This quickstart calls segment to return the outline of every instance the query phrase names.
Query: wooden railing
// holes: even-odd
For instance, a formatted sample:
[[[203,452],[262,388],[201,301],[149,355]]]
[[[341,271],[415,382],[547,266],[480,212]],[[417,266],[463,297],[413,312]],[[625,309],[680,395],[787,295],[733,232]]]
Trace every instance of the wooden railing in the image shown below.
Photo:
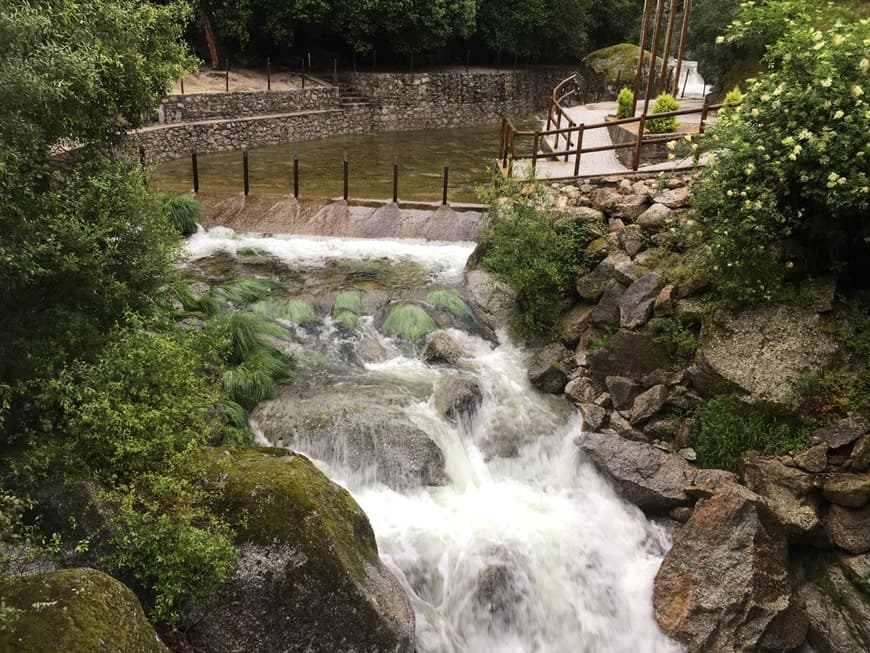
[[[576,124],[566,112],[564,106],[564,101],[576,92],[576,88],[564,90],[576,80],[576,74],[559,83],[553,90],[550,98],[546,128],[542,130],[518,130],[508,118],[502,120],[498,165],[502,173],[508,176],[512,175],[514,161],[531,159],[531,171],[535,171],[539,158],[549,159],[563,157],[564,162],[568,162],[570,157],[574,157],[573,177],[580,177],[580,162],[583,154],[606,151],[633,148],[632,170],[638,170],[643,147],[648,144],[658,144],[678,140],[688,135],[683,133],[644,138],[648,120],[700,114],[698,134],[704,133],[710,112],[735,104],[705,104],[701,107],[632,117],[595,123]],[[630,124],[638,123],[638,138],[630,142],[583,148],[584,135],[590,130]],[[517,152],[517,139],[531,139],[531,151]],[[542,142],[550,136],[554,137],[553,148],[542,152]],[[559,149],[562,141],[565,149]],[[567,126],[562,126],[563,120]]]

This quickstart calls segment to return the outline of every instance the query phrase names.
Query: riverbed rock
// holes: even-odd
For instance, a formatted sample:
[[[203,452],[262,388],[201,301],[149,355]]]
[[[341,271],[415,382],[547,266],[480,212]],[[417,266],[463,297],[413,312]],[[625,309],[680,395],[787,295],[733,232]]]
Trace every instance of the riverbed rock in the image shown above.
[[[653,315],[656,317],[669,317],[673,315],[675,311],[673,298],[674,292],[674,286],[669,284],[663,287],[659,292],[654,301],[653,308]]]
[[[623,410],[630,409],[633,403],[635,398],[641,391],[640,385],[630,378],[622,376],[609,376],[605,378],[605,384],[610,395],[613,406],[616,410]]]
[[[595,432],[604,426],[607,421],[608,414],[607,410],[593,403],[580,403],[579,407],[583,420],[584,429],[585,428]]]
[[[534,354],[528,366],[528,378],[535,387],[544,392],[552,394],[559,394],[563,392],[568,380],[568,375],[573,365],[573,354],[560,343],[553,343],[546,346]]]
[[[808,650],[829,653],[851,653],[870,650],[870,599],[847,578],[844,568],[848,566],[841,557],[815,551],[799,558],[792,566],[799,583],[798,593],[809,620],[807,639]]]
[[[827,466],[828,459],[827,457],[828,447],[826,443],[820,443],[795,454],[792,459],[794,464],[801,469],[813,473],[818,473],[824,471]]]
[[[655,203],[637,217],[636,224],[646,229],[656,231],[660,229],[665,225],[667,220],[671,219],[673,215],[673,210],[661,203]]]
[[[827,500],[838,505],[850,508],[860,508],[870,502],[870,474],[831,473],[824,476],[822,480],[822,493]]]
[[[635,225],[630,225],[620,230],[619,235],[620,243],[622,248],[630,257],[634,257],[643,247],[643,243],[640,226]]]
[[[799,646],[805,637],[807,626],[806,617],[797,605],[789,582],[788,549],[783,526],[761,499],[750,491],[734,487],[698,502],[690,519],[677,535],[656,576],[654,587],[654,605],[656,620],[665,633],[687,646],[689,653],[745,651],[789,651]]]
[[[838,546],[854,554],[861,554],[870,552],[870,506],[865,506],[859,509],[849,508],[833,504],[823,518],[823,524],[832,542]]]
[[[436,409],[447,418],[453,420],[470,420],[482,402],[482,393],[479,385],[473,380],[455,376],[440,377],[435,387],[434,400]]]
[[[465,355],[463,350],[447,332],[443,330],[439,330],[432,333],[427,336],[421,355],[424,361],[435,364],[454,364]]]
[[[653,201],[672,209],[683,208],[689,204],[690,192],[688,187],[681,187],[665,190],[653,198]]]
[[[740,389],[751,403],[761,402],[796,409],[799,403],[797,391],[789,381],[810,370],[822,369],[838,350],[836,342],[820,328],[818,314],[806,309],[790,306],[767,306],[723,317],[718,326],[705,325],[701,334],[701,365],[719,379]]]
[[[614,279],[609,279],[604,283],[602,295],[590,315],[590,320],[592,324],[598,327],[618,327],[620,323],[620,302],[622,294],[625,290],[624,286]]]
[[[618,436],[596,433],[583,433],[576,441],[579,448],[612,483],[622,496],[645,511],[656,514],[665,514],[673,508],[692,504],[692,500],[683,489],[691,485],[696,471],[681,458],[667,453],[648,444],[630,441]]]
[[[381,482],[398,489],[422,485],[443,485],[447,483],[443,453],[427,434],[409,420],[402,409],[402,402],[408,399],[399,394],[384,407],[375,401],[377,394],[382,401],[389,389],[383,386],[372,387],[343,384],[326,389],[316,386],[304,390],[288,386],[283,387],[276,398],[258,406],[253,415],[268,441],[276,446],[300,448],[320,460],[351,470],[373,482]]]
[[[510,286],[483,269],[466,270],[465,277],[465,285],[469,298],[485,325],[494,331],[498,329],[508,327],[517,313],[516,293]]]
[[[648,334],[624,330],[620,330],[608,339],[603,346],[588,356],[588,375],[597,387],[604,388],[606,376],[623,376],[638,379],[657,369],[669,367],[671,359],[667,349]]]
[[[190,612],[190,641],[194,646],[212,653],[244,653],[248,651],[290,651],[366,653],[384,652],[411,653],[414,649],[414,613],[402,588],[379,560],[374,534],[364,512],[346,490],[331,482],[306,457],[280,449],[223,447],[211,452],[209,482],[217,494],[213,508],[234,526],[240,561],[232,577],[205,603],[194,605]]]
[[[131,590],[116,579],[94,569],[78,568],[14,578],[0,584],[0,601],[7,606],[21,611],[16,619],[6,622],[0,630],[0,650],[21,653],[44,653],[48,651],[90,652],[97,653],[169,653],[146,618],[140,602]]]
[[[775,457],[765,456],[748,456],[741,459],[740,464],[741,479],[746,486],[763,497],[769,507],[777,516],[783,524],[789,537],[792,541],[823,546],[829,544],[819,517],[820,496],[813,476],[796,468],[787,466]]]
[[[866,420],[845,418],[832,425],[816,429],[812,435],[824,441],[830,449],[837,449],[845,446],[855,441],[868,431],[868,426]]]
[[[663,408],[668,397],[668,390],[666,386],[660,384],[654,386],[637,396],[633,403],[629,418],[630,422],[634,425],[642,424],[656,414]]]
[[[863,471],[870,468],[870,434],[861,437],[855,442],[848,460],[848,465],[850,469],[857,471]]]
[[[657,273],[651,273],[642,277],[630,285],[619,299],[620,326],[624,328],[633,329],[643,326],[652,315],[653,305],[661,287],[661,281]]]
[[[559,317],[555,331],[566,346],[571,347],[576,346],[590,322],[590,316],[596,305],[582,303],[578,303]]]

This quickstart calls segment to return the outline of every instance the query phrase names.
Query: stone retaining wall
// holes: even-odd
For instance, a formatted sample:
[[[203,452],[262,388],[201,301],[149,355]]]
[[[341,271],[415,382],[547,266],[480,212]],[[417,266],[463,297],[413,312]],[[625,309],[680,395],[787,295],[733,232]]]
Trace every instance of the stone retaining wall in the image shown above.
[[[159,106],[155,121],[163,124],[273,114],[290,113],[339,106],[339,88],[330,86],[282,91],[212,93],[173,95],[166,97]]]
[[[204,153],[316,139],[337,135],[481,125],[497,121],[501,116],[524,117],[545,107],[552,87],[571,72],[567,67],[493,73],[450,72],[410,74],[383,73],[371,74],[345,74],[342,82],[367,99],[367,103],[341,105],[338,87],[279,92],[241,93],[218,93],[168,97],[162,105],[162,124],[149,126],[132,134],[132,144],[144,146],[146,162],[155,163],[187,156],[192,148]],[[268,115],[293,112],[297,115]]]
[[[675,134],[659,134],[652,136],[647,134],[644,138],[644,144],[641,151],[640,165],[651,165],[666,162],[671,151],[667,148],[668,139],[672,138]],[[620,125],[609,125],[608,128],[613,144],[619,144],[637,141],[637,132]],[[617,158],[625,167],[632,168],[635,149],[626,147],[615,150]]]

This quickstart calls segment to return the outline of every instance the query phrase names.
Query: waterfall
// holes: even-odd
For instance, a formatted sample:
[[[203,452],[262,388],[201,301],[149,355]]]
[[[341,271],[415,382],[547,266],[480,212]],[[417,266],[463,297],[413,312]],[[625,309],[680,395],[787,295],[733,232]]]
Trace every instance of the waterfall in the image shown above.
[[[666,532],[616,495],[591,464],[579,456],[574,442],[582,428],[580,417],[566,399],[537,392],[525,377],[527,352],[499,331],[497,341],[451,327],[446,332],[464,354],[454,366],[423,363],[413,347],[379,334],[373,316],[363,317],[358,332],[348,337],[326,317],[320,327],[295,331],[295,346],[318,353],[324,362],[257,413],[263,441],[297,448],[310,455],[332,479],[348,488],[368,515],[377,538],[380,555],[408,593],[416,614],[418,651],[422,653],[578,653],[669,652],[682,650],[659,631],[652,615],[653,578],[670,543]],[[331,259],[421,266],[422,288],[393,289],[391,296],[420,297],[427,286],[448,287],[461,294],[462,267],[474,244],[240,236],[228,230],[215,229],[196,235],[187,246],[194,262],[220,250],[232,254],[248,247],[268,253],[287,267],[287,278],[296,278],[300,270],[316,277]],[[372,471],[353,451],[350,420],[378,444],[420,433],[437,445],[444,476],[432,485],[396,483]],[[287,442],[283,434],[297,431],[307,402],[315,402],[327,413],[344,416],[329,428],[328,447],[313,439]],[[437,397],[459,380],[476,388],[478,407],[447,418]],[[378,428],[396,429],[397,439],[380,439]],[[348,276],[330,291],[347,289]]]

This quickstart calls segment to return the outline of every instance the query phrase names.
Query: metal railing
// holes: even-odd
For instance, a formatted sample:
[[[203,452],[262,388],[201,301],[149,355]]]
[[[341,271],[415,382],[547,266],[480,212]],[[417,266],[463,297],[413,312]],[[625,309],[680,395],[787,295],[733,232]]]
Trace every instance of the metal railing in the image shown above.
[[[539,159],[550,159],[562,157],[567,164],[570,157],[574,157],[573,177],[579,177],[582,154],[633,148],[631,170],[638,171],[643,147],[650,144],[659,144],[681,139],[687,135],[683,133],[644,138],[647,122],[664,118],[700,114],[698,134],[704,133],[710,112],[735,104],[705,104],[701,107],[638,116],[595,123],[575,123],[564,109],[564,101],[577,91],[575,87],[566,92],[565,88],[576,80],[576,74],[559,83],[553,90],[550,98],[546,128],[542,130],[518,130],[508,118],[502,119],[498,164],[503,175],[511,176],[513,172],[513,162],[521,160],[531,160],[531,171],[535,171]],[[638,123],[638,135],[635,141],[583,148],[584,135],[591,130],[624,125]],[[517,139],[531,139],[531,149],[517,152]],[[554,137],[551,149],[542,152],[542,146],[548,137]],[[567,126],[561,126],[564,118]],[[559,149],[563,141],[565,149]]]

